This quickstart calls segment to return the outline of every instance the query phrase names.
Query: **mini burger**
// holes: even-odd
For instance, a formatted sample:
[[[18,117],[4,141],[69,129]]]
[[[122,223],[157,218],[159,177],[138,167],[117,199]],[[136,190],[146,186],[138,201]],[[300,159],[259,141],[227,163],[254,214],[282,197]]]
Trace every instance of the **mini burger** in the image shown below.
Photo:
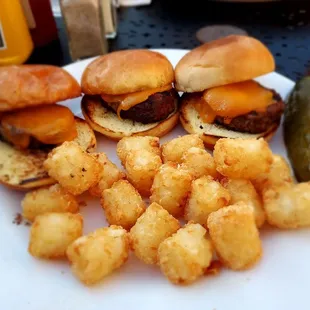
[[[272,137],[279,125],[284,108],[284,104],[280,96],[273,90],[263,86],[251,79],[272,72],[275,68],[274,58],[268,49],[259,41],[253,38],[245,36],[230,36],[205,44],[189,52],[180,60],[175,69],[176,81],[176,88],[183,93],[181,100],[180,120],[185,130],[191,133],[200,134],[206,144],[212,147],[220,137],[233,138],[258,138],[263,137],[268,140]]]
[[[0,182],[15,189],[30,189],[55,183],[48,175],[43,167],[43,163],[51,149],[65,141],[75,140],[86,150],[91,150],[97,145],[93,131],[85,121],[74,116],[69,108],[56,104],[56,102],[80,96],[81,90],[77,81],[66,71],[57,67],[45,65],[21,65],[0,67]]]
[[[127,50],[114,52],[100,57],[96,59],[88,65],[83,74],[81,82],[82,92],[85,94],[82,100],[82,111],[85,119],[91,126],[95,130],[110,138],[118,140],[125,136],[146,135],[161,137],[168,132],[177,124],[179,116],[178,109],[178,102],[179,96],[173,87],[174,77],[174,71],[172,65],[165,56],[159,53],[147,50]]]

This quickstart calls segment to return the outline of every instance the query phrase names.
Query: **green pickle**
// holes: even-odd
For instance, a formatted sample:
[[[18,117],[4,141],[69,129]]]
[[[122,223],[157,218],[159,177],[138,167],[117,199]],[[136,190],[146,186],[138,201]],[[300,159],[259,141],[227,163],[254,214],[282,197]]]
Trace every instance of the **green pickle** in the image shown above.
[[[289,98],[284,115],[284,138],[289,158],[293,168],[296,179],[301,182],[310,180],[310,77],[306,77],[298,81]]]

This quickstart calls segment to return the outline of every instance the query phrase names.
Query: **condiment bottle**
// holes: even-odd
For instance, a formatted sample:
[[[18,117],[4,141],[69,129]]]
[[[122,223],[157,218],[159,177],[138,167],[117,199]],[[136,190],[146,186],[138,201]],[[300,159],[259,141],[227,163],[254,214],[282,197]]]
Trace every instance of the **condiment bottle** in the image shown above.
[[[101,13],[99,3],[100,0],[60,0],[62,14],[66,27],[69,44],[70,53],[73,61],[84,58],[104,54],[108,52],[108,45],[105,33],[104,25],[101,21]]]
[[[105,34],[107,38],[115,38],[117,33],[117,8],[119,5],[118,0],[101,0],[99,1],[101,13],[101,22],[103,23],[103,27],[105,31]]]
[[[41,47],[47,45],[53,41],[58,39],[58,34],[55,20],[52,12],[50,0],[20,0],[22,5],[25,16],[27,20],[30,31],[35,47]]]
[[[28,58],[33,50],[33,42],[30,34],[25,16],[19,0],[1,0],[0,3],[0,65],[23,64]]]

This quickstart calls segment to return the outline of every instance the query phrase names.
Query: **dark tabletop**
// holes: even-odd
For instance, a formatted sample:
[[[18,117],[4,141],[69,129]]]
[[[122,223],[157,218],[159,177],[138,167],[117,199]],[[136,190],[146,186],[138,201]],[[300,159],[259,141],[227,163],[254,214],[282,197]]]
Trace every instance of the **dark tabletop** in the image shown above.
[[[248,34],[261,40],[270,48],[276,60],[278,72],[292,79],[296,80],[307,73],[310,66],[310,1],[289,1],[259,4],[219,3],[211,1],[187,0],[183,2],[174,0],[153,0],[151,5],[147,6],[124,8],[118,9],[118,33],[116,39],[109,39],[109,46],[111,51],[123,49],[142,48],[174,48],[191,49],[200,44],[196,37],[196,32],[202,27],[209,25],[232,25],[244,29]],[[59,65],[64,65],[71,62],[67,44],[67,40],[62,18],[56,18],[60,40],[52,43],[47,47],[36,49],[28,62],[33,63],[49,63]]]

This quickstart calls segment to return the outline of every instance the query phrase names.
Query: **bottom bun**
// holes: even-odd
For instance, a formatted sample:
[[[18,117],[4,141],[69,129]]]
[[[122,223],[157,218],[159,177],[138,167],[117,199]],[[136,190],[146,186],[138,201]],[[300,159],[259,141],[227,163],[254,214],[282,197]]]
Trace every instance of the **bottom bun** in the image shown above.
[[[203,122],[199,114],[192,104],[188,102],[182,104],[180,112],[180,121],[183,127],[188,133],[195,134],[199,134],[201,138],[205,144],[208,148],[212,149],[216,143],[220,138],[233,138],[254,139],[263,138],[269,142],[277,130],[279,126],[279,122],[270,127],[268,131],[261,133],[257,134],[253,134],[234,131],[217,124],[211,124]]]
[[[43,164],[50,150],[30,150],[22,151],[7,143],[0,140],[0,183],[12,188],[20,190],[27,190],[49,185],[56,183],[53,179],[49,177],[43,166]],[[94,132],[85,121],[75,116],[75,118],[78,135],[75,140],[84,150],[89,152],[95,150],[96,146],[96,140]]]
[[[74,141],[76,141],[82,148],[84,150],[88,152],[93,152],[96,150],[97,144],[96,138],[95,134],[93,130],[85,120],[78,117],[75,117],[77,133],[77,136]]]
[[[99,98],[95,96],[84,96],[82,100],[82,112],[86,120],[94,130],[106,136],[115,140],[119,140],[124,137],[135,136],[151,136],[162,137],[172,130],[178,122],[179,118],[179,113],[176,111],[171,114],[164,121],[149,124],[145,124],[127,119],[119,119],[116,113],[104,107],[101,103]]]

